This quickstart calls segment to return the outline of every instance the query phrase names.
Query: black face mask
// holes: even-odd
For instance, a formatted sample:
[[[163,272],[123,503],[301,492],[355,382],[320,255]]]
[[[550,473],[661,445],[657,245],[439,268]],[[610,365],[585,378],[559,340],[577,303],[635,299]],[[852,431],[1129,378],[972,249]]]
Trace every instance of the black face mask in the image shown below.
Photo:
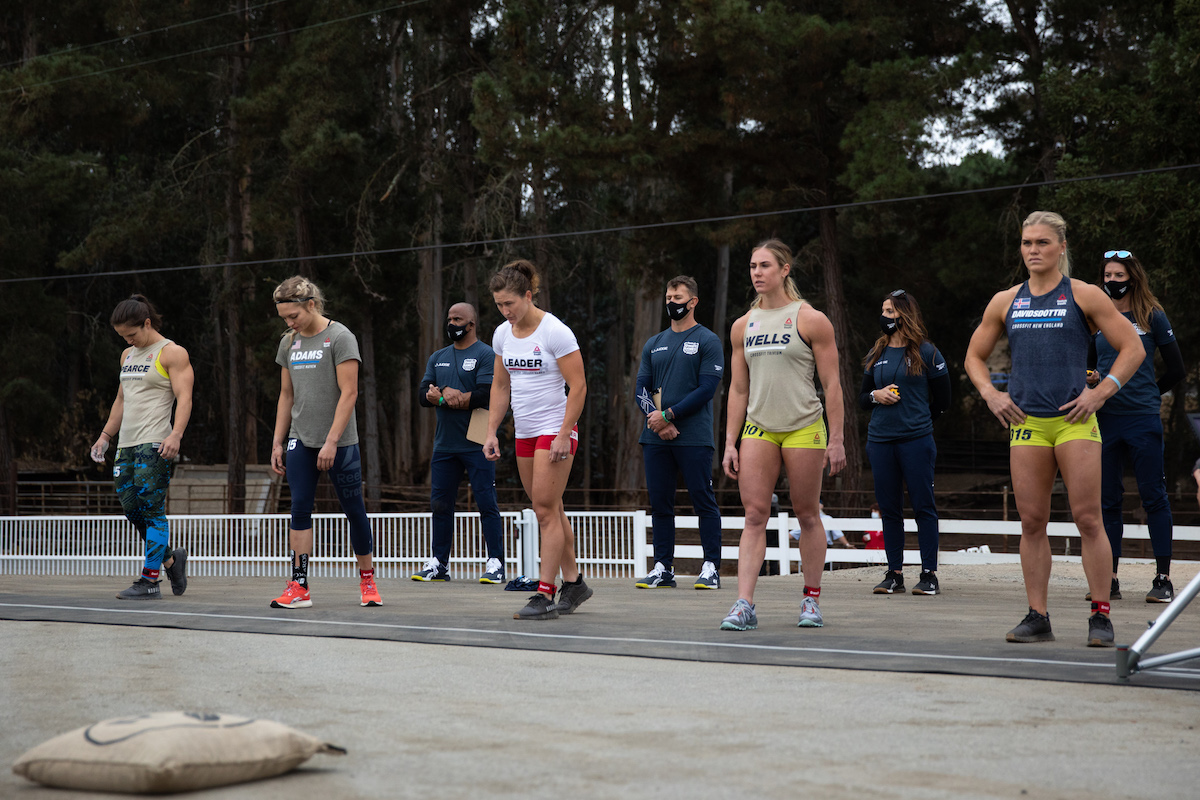
[[[1103,285],[1104,290],[1112,299],[1119,299],[1125,296],[1129,289],[1130,285],[1129,280],[1123,281],[1106,281]]]
[[[688,303],[675,303],[668,301],[666,305],[668,316],[675,321],[681,321],[686,317],[689,311]]]
[[[469,323],[467,325],[457,326],[447,322],[446,329],[446,333],[449,339],[454,342],[460,341],[466,334]]]
[[[888,316],[880,315],[880,326],[882,331],[889,336],[897,331],[898,327],[898,323],[897,319],[886,317]]]

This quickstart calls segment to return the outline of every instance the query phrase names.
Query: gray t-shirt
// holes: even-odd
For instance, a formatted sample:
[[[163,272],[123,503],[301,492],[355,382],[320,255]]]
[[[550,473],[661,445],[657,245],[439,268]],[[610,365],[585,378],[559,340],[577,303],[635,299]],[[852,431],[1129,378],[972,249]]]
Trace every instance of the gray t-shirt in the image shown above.
[[[276,363],[288,369],[294,392],[289,437],[298,439],[305,447],[322,447],[333,424],[336,409],[341,393],[337,383],[336,366],[348,360],[361,361],[357,340],[344,324],[332,321],[324,330],[312,337],[282,337],[277,353]],[[348,423],[337,443],[338,447],[358,444],[356,415],[353,410]]]

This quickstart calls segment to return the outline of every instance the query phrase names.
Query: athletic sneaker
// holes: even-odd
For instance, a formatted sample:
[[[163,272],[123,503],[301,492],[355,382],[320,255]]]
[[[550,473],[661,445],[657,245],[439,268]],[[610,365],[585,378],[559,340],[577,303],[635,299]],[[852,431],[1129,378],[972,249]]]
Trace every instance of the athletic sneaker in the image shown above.
[[[639,579],[635,584],[637,588],[649,589],[658,588],[676,588],[676,581],[674,575],[673,568],[667,567],[660,562],[655,562],[654,569],[651,570],[647,576]]]
[[[285,608],[289,609],[311,607],[312,603],[308,589],[295,581],[288,581],[285,591],[282,595],[271,602],[270,607],[275,608]]]
[[[580,579],[579,583],[564,583],[559,593],[559,601],[556,608],[559,614],[570,614],[593,595],[593,590]]]
[[[735,603],[728,614],[723,620],[720,626],[720,630],[731,630],[740,631],[757,629],[757,618],[755,612],[755,606],[740,597]]]
[[[1087,646],[1092,647],[1114,647],[1114,633],[1111,620],[1105,615],[1098,612],[1090,616],[1088,623],[1088,639]]]
[[[912,594],[917,595],[935,595],[939,594],[940,590],[937,576],[933,573],[928,571],[922,571],[918,582],[912,590]]]
[[[379,607],[383,605],[380,595],[378,591],[373,577],[364,577],[360,577],[360,587],[361,601],[360,605],[366,607]]]
[[[499,559],[493,558],[489,558],[486,563],[485,567],[485,571],[479,578],[479,583],[492,584],[503,584],[505,581],[505,572],[503,563]]]
[[[183,595],[187,587],[186,562],[189,554],[182,547],[173,551],[173,560],[172,565],[164,570],[169,579],[173,594],[177,596]]]
[[[1023,643],[1050,641],[1055,641],[1055,637],[1052,631],[1048,614],[1042,615],[1030,608],[1028,614],[1020,624],[1006,634],[1006,640],[1010,642]]]
[[[1174,598],[1174,591],[1172,583],[1169,577],[1159,574],[1154,578],[1152,588],[1147,594],[1145,599],[1147,603],[1170,603]]]
[[[141,577],[128,588],[116,594],[117,599],[134,600],[152,600],[161,599],[161,594],[159,584],[144,577]]]
[[[1110,600],[1118,600],[1123,598],[1119,587],[1119,582],[1117,578],[1112,578],[1110,592]],[[1088,602],[1092,600],[1092,595],[1090,591],[1086,594],[1085,598]]]
[[[805,596],[802,601],[800,616],[799,615],[798,627],[823,627],[823,619],[819,606],[814,598],[810,596]]]
[[[904,593],[904,580],[902,572],[889,570],[885,574],[884,580],[874,587],[873,593],[878,594]]]
[[[703,562],[701,573],[694,583],[694,589],[720,589],[720,578],[716,566],[710,561]]]
[[[430,558],[425,564],[423,569],[411,575],[412,581],[433,582],[446,582],[451,580],[448,570],[437,558]]]
[[[546,620],[558,618],[559,612],[553,600],[540,593],[536,593],[530,597],[526,606],[513,615],[513,619],[526,620]]]

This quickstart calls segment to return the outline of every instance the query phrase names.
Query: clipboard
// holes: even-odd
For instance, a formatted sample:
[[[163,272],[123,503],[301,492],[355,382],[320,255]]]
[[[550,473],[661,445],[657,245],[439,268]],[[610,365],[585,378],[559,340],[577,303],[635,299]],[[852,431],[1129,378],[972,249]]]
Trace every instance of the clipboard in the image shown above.
[[[489,410],[484,408],[477,408],[471,411],[471,416],[466,436],[467,440],[482,445],[486,440],[488,426]]]

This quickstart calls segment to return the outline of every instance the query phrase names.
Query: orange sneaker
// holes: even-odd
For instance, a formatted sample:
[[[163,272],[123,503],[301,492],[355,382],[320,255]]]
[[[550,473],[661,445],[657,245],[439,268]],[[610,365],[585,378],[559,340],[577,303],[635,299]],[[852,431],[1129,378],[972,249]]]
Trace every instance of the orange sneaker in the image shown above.
[[[289,581],[282,596],[272,601],[270,605],[273,608],[285,608],[290,609],[311,607],[312,603],[308,589],[295,581]]]
[[[383,606],[382,601],[375,584],[373,577],[362,577],[360,580],[361,606],[369,606],[374,607]]]

